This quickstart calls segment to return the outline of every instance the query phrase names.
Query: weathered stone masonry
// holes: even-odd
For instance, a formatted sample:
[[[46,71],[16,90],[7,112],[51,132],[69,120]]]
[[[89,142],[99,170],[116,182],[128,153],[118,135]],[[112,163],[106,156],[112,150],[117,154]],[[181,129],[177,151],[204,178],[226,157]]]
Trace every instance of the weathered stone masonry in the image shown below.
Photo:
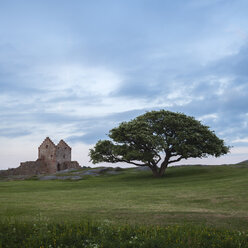
[[[48,136],[38,148],[38,160],[34,161],[21,162],[19,167],[14,169],[10,169],[5,171],[1,171],[0,175],[28,175],[47,174],[54,173],[58,171],[67,169],[72,168],[81,168],[77,161],[71,161],[71,146],[67,145],[65,141],[61,140],[56,146]]]

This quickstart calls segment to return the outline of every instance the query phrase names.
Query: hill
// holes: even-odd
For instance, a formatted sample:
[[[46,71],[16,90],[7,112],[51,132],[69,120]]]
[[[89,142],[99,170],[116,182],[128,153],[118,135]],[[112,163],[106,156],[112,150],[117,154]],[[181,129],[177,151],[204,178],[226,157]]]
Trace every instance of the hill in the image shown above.
[[[236,164],[240,165],[238,164],[244,164],[248,165],[248,160],[245,160]]]
[[[103,172],[101,176],[87,175],[76,181],[70,180],[37,180],[37,178],[21,181],[0,181],[0,221],[6,218],[34,222],[34,216],[38,216],[39,221],[45,221],[58,223],[64,221],[77,222],[81,220],[89,220],[108,221],[112,223],[120,223],[154,225],[183,224],[181,223],[205,224],[211,226],[242,230],[248,228],[248,198],[247,194],[248,182],[248,167],[222,166],[186,166],[169,168],[164,178],[153,178],[150,171],[143,171],[135,168],[122,170],[118,173],[113,174]],[[65,176],[70,175],[69,171]]]

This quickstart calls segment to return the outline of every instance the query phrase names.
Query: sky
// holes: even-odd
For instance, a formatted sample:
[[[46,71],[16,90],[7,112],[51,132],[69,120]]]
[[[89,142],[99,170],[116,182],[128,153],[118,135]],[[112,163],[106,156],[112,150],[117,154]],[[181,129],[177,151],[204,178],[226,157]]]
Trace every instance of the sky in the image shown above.
[[[194,117],[215,132],[217,136],[224,140],[226,145],[232,146],[231,153],[222,157],[181,161],[181,163],[194,163],[211,164],[236,163],[248,158],[248,1],[244,0],[115,0],[35,0],[0,0],[0,169],[4,169],[18,167],[21,161],[37,160],[38,147],[48,135],[54,142],[64,139],[72,148],[72,157],[82,165],[90,166],[88,154],[90,148],[100,139],[106,139],[108,131],[124,121],[128,121],[148,111],[164,109],[177,112],[181,112]]]

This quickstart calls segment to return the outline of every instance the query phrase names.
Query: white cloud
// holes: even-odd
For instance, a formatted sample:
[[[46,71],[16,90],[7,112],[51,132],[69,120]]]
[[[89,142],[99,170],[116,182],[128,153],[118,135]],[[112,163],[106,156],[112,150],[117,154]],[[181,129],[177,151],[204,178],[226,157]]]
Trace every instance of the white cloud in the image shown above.
[[[247,156],[248,158],[248,147],[234,147],[232,148],[231,149],[231,154],[236,155],[243,155],[243,154]]]
[[[216,92],[214,92],[218,95],[222,95],[224,94],[227,89],[228,91],[228,87],[230,84],[234,79],[233,77],[224,77],[216,79],[215,83],[219,84],[218,85],[218,88]]]
[[[42,72],[47,77],[48,81],[44,83],[43,87],[48,90],[57,91],[62,91],[66,90],[75,92],[79,95],[88,95],[86,94],[105,96],[116,90],[120,85],[123,80],[120,75],[112,71],[107,68],[101,67],[91,67],[83,65],[77,64],[67,64],[65,65],[59,65],[53,66],[53,65],[41,67],[36,68],[36,70]]]
[[[209,114],[201,116],[198,118],[200,121],[208,120],[209,119],[213,119],[214,121],[217,120],[218,116],[218,114],[216,113],[212,113],[214,114]]]
[[[248,143],[248,137],[244,137],[246,138],[239,138],[234,140],[233,143]],[[247,152],[248,154],[248,151]]]
[[[27,161],[36,160],[38,155],[38,145],[36,149],[36,144],[38,143],[34,140],[29,140],[21,138],[10,139],[1,137],[0,139],[0,143],[5,145],[1,145],[0,154],[1,161],[0,166],[0,170],[2,169],[13,168],[18,167],[22,161]]]

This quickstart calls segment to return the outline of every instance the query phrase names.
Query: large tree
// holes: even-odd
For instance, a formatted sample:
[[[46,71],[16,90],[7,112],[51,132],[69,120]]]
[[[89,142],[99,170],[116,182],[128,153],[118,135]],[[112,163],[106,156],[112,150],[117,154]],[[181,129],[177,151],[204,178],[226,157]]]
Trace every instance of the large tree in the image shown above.
[[[193,117],[180,113],[171,112],[169,111],[161,110],[148,112],[128,122],[123,122],[117,127],[110,130],[108,135],[111,140],[99,140],[93,149],[90,149],[90,155],[92,163],[107,162],[115,163],[120,162],[124,162],[138,166],[149,166],[155,177],[160,177],[164,175],[165,171],[169,164],[180,161],[181,159],[196,158],[201,158],[210,155],[218,157],[229,152],[229,147],[224,145],[224,141],[218,138],[214,132]]]

